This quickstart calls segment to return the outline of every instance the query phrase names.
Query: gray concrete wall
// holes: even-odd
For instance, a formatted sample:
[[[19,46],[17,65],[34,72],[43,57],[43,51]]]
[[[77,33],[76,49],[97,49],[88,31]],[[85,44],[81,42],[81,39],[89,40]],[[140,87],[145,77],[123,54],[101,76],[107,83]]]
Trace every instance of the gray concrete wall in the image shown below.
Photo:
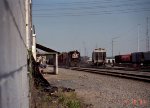
[[[27,66],[27,53],[26,46],[25,23],[25,0],[0,0],[0,108],[28,108],[29,106],[28,93],[28,87]]]

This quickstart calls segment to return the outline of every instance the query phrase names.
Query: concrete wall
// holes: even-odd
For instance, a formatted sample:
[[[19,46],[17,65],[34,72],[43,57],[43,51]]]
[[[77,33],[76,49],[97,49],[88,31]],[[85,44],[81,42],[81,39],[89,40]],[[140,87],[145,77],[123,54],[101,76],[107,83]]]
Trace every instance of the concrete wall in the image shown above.
[[[27,108],[29,107],[28,92],[28,86],[27,67],[27,53],[26,46],[25,23],[25,0],[0,0],[0,108]]]

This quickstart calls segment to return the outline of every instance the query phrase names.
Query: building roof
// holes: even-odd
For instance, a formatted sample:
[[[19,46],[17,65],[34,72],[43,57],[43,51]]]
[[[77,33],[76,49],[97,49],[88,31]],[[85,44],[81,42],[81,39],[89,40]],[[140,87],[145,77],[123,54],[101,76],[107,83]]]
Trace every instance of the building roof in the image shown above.
[[[36,48],[37,48],[46,52],[45,54],[59,54],[61,52],[59,52],[47,47],[40,44],[37,44],[36,42]]]

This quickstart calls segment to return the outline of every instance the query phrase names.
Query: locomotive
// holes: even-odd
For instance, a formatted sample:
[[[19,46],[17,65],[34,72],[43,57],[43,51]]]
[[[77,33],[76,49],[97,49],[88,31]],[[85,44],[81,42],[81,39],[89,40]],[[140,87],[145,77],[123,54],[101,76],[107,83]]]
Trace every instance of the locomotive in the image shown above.
[[[66,52],[62,53],[58,56],[58,60],[59,66],[69,66],[70,67],[75,66],[79,66],[80,62],[80,51],[79,53],[76,49],[75,51],[69,51],[68,53]]]
[[[105,65],[106,57],[106,50],[103,48],[97,48],[99,49],[94,49],[94,51],[92,53],[92,62],[93,64],[98,66],[101,65]]]

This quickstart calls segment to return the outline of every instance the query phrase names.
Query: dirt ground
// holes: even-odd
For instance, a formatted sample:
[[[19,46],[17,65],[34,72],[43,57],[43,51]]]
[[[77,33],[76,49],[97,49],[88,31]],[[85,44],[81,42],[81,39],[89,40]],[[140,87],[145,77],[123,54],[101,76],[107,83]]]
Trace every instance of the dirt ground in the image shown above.
[[[90,105],[94,108],[150,108],[150,83],[139,81],[127,79],[115,77],[103,75],[101,75],[89,73],[78,71],[71,70],[67,69],[63,69],[59,68],[59,72],[58,75],[54,75],[50,73],[52,73],[52,68],[50,67],[48,67],[45,71],[51,74],[44,74],[43,76],[48,80],[50,84],[60,87],[68,87],[74,89],[75,89],[76,93],[77,93],[78,97],[83,99],[85,103],[92,104]]]

